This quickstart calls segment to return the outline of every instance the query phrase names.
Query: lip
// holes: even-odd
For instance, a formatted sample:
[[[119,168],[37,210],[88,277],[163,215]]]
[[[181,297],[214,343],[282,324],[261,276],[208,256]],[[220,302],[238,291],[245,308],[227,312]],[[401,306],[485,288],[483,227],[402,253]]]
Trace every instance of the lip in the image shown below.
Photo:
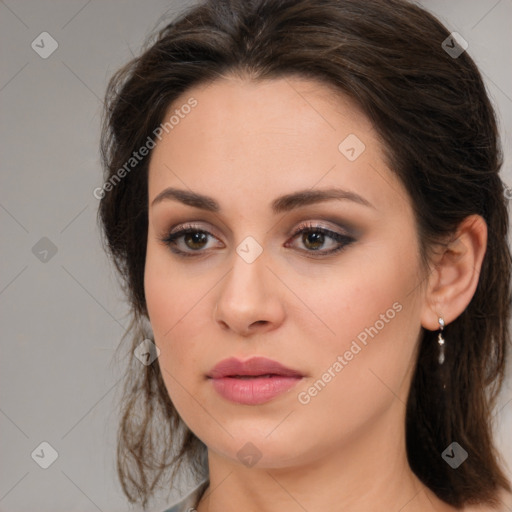
[[[245,361],[233,357],[221,361],[215,365],[208,375],[211,378],[217,378],[239,376],[260,376],[269,374],[287,377],[304,377],[300,372],[286,367],[276,361],[263,357],[253,357]]]
[[[300,372],[286,367],[276,361],[261,357],[254,357],[242,362],[235,358],[226,359],[218,363],[207,376],[218,393],[226,399],[236,403],[250,405],[258,405],[269,401],[293,387],[304,377]]]

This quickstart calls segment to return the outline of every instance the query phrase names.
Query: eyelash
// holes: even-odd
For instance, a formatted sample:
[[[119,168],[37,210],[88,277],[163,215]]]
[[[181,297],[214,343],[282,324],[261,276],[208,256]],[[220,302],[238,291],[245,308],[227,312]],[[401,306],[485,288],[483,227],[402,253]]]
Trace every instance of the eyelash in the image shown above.
[[[340,246],[329,251],[309,250],[300,251],[310,253],[309,256],[316,258],[331,255],[340,252],[356,240],[350,236],[341,234],[319,226],[309,223],[303,223],[296,229],[291,238],[293,240],[303,233],[320,233],[339,243]],[[193,225],[189,224],[183,226],[180,230],[171,233],[160,239],[162,243],[168,246],[172,252],[182,257],[197,257],[202,255],[206,251],[198,250],[191,253],[176,248],[176,241],[185,235],[190,234],[201,233],[206,235],[213,236],[212,234]]]

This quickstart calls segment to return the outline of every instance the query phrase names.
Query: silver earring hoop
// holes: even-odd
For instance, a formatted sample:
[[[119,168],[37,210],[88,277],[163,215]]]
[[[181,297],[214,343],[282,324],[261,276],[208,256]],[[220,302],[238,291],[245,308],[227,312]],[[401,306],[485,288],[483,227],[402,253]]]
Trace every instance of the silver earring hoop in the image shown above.
[[[439,317],[438,321],[439,323],[439,327],[440,331],[438,335],[438,340],[437,340],[439,347],[439,352],[438,361],[440,365],[444,365],[443,364],[445,360],[445,340],[442,335],[442,332],[445,326],[444,318],[440,317]]]

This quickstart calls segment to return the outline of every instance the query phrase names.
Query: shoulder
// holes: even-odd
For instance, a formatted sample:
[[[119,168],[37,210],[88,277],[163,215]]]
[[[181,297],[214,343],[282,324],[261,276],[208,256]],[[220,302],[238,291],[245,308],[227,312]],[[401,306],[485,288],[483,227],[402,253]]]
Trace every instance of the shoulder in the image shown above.
[[[197,487],[181,500],[170,508],[169,508],[161,512],[193,512],[198,504],[201,497],[204,492],[210,483],[208,478],[200,483],[198,487]]]

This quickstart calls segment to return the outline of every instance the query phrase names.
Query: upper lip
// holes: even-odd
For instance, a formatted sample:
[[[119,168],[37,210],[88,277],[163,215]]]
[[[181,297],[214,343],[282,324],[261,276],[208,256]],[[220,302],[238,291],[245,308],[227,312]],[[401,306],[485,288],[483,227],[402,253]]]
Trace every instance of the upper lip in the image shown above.
[[[220,378],[234,376],[259,376],[268,374],[291,377],[304,377],[300,372],[286,367],[276,361],[263,357],[253,357],[245,361],[242,361],[234,357],[223,360],[216,364],[207,376],[210,378]]]

